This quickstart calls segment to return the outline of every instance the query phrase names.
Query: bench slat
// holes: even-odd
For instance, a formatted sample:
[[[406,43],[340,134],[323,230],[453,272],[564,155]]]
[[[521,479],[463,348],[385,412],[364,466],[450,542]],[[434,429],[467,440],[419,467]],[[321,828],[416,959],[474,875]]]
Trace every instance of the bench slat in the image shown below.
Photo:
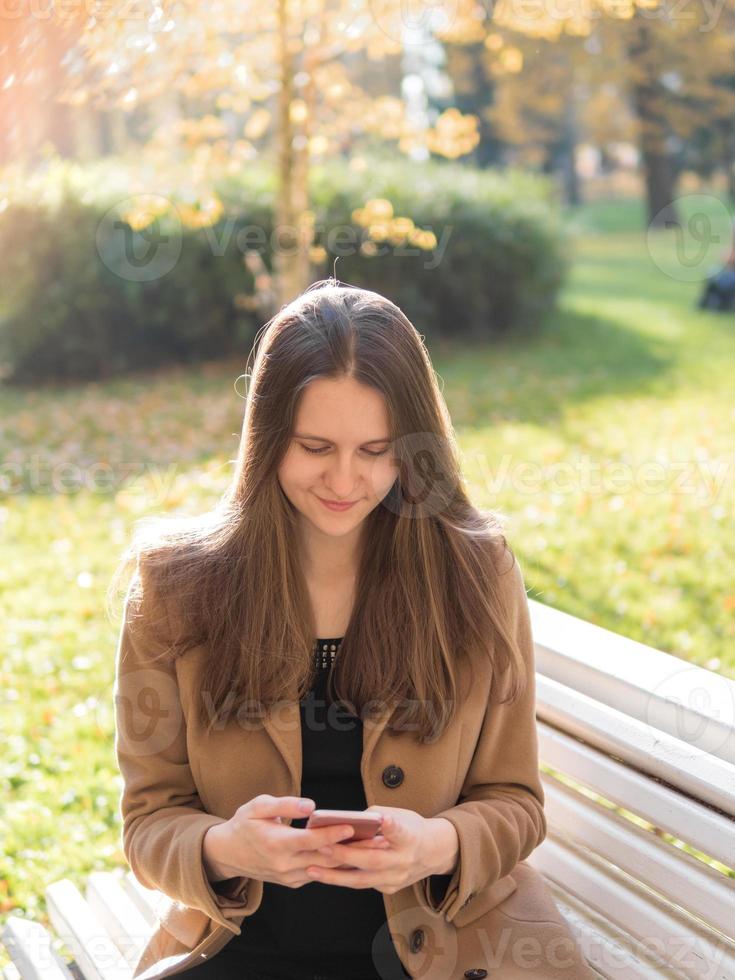
[[[545,879],[562,913],[569,923],[590,966],[605,980],[669,980],[671,973],[641,960],[635,955],[630,937],[613,926],[610,922],[581,903],[552,880]]]
[[[128,894],[120,884],[117,877],[111,873],[98,871],[90,874],[86,887],[86,900],[130,965],[134,968],[151,934],[151,927]]]
[[[55,930],[72,952],[86,980],[131,980],[133,971],[105,928],[77,888],[69,879],[61,879],[46,888],[46,897],[48,912]]]
[[[131,899],[136,905],[141,914],[150,925],[154,925],[158,922],[156,913],[157,899],[160,894],[157,890],[147,888],[136,879],[132,871],[128,871],[121,877],[121,884]]]
[[[699,749],[735,764],[735,681],[722,675],[534,600],[529,600],[536,651],[536,669],[541,674],[679,738],[694,742]]]
[[[581,739],[607,755],[614,755],[643,772],[662,779],[698,799],[719,808],[731,817],[735,817],[735,765],[690,744],[549,678],[537,674],[537,712],[545,722]]]
[[[735,945],[679,909],[669,905],[659,896],[643,887],[631,877],[588,850],[558,839],[551,834],[537,847],[528,860],[545,876],[608,919],[632,938],[637,956],[655,966],[659,965],[673,971],[675,976],[705,980],[730,980],[735,974]]]
[[[616,760],[539,720],[537,724],[540,757],[544,763],[567,774],[617,805],[622,806],[728,866],[732,865],[735,834],[735,821]]]
[[[545,791],[547,821],[557,837],[563,837],[590,849],[665,896],[674,904],[682,903],[687,909],[734,940],[735,920],[735,879],[731,879],[679,848],[664,841],[616,813],[600,805],[544,774],[542,778]]]
[[[2,942],[12,960],[12,966],[6,967],[4,971],[7,979],[9,970],[15,969],[18,976],[26,980],[72,980],[72,975],[60,955],[52,946],[53,938],[50,932],[38,922],[19,916],[9,916],[2,930]]]

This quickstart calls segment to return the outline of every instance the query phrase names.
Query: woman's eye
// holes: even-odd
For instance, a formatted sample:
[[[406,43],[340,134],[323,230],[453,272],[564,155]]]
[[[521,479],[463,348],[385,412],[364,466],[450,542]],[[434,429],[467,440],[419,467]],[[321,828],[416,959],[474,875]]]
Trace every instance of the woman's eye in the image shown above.
[[[309,453],[316,454],[321,454],[327,451],[329,447],[312,448],[301,444],[303,449]],[[388,452],[387,448],[381,451],[375,451],[363,450],[367,455],[376,457],[384,455]]]

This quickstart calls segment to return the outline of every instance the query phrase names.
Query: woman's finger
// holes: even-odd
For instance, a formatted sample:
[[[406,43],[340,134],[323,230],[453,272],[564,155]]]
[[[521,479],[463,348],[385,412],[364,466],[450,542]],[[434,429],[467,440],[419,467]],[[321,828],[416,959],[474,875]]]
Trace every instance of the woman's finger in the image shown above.
[[[359,847],[354,845],[337,844],[318,849],[318,853],[339,863],[352,864],[363,870],[381,870],[385,865],[386,859],[380,853],[384,848],[373,848]]]
[[[391,845],[389,841],[381,836],[362,840],[351,841],[342,843],[353,848],[378,849],[384,849],[390,847]]]

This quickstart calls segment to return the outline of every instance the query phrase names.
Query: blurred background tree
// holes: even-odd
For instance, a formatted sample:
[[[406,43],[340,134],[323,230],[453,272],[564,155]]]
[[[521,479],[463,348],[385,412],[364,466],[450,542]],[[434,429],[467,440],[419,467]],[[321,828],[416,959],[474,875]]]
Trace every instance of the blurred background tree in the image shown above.
[[[271,237],[270,249],[244,248],[235,273],[221,261],[215,271],[203,250],[176,265],[187,284],[168,282],[170,297],[190,294],[168,317],[203,325],[196,343],[178,345],[182,356],[230,341],[237,310],[264,321],[328,267],[333,254],[316,227],[317,218],[360,225],[378,242],[435,244],[432,227],[449,222],[462,231],[451,255],[470,263],[495,262],[488,272],[514,294],[497,303],[485,297],[460,322],[493,330],[518,323],[538,306],[538,294],[546,288],[550,307],[561,274],[558,261],[541,268],[539,257],[555,248],[543,235],[519,231],[520,189],[512,183],[484,198],[483,227],[459,197],[486,193],[473,185],[475,172],[501,174],[517,168],[547,177],[559,200],[574,208],[608,188],[643,193],[645,228],[679,226],[678,196],[693,178],[723,182],[728,193],[735,191],[735,10],[721,6],[682,7],[659,0],[595,0],[559,11],[552,6],[501,0],[495,6],[468,0],[426,5],[395,0],[283,0],[264,6],[249,0],[222,0],[204,14],[193,0],[155,0],[148,5],[126,4],[92,10],[73,4],[10,19],[0,45],[0,111],[6,122],[0,142],[0,158],[20,170],[46,166],[55,153],[70,160],[123,162],[126,186],[139,192],[121,219],[138,238],[161,234],[158,223],[169,215],[189,230],[213,231],[206,243],[213,254],[244,218]],[[50,352],[49,337],[69,334],[68,324],[81,319],[72,296],[55,297],[53,311],[38,308],[39,286],[26,267],[5,270],[6,306],[21,311],[14,322],[0,320],[0,341],[9,334],[16,349],[5,358],[20,366],[65,361]],[[83,236],[78,235],[76,272],[67,258],[76,252],[70,227],[64,258],[28,243],[35,264],[64,270],[63,281],[80,275],[97,298],[90,319],[111,324],[103,299],[118,289],[82,266]],[[114,304],[142,356],[147,308],[163,304],[163,291],[129,283]],[[421,281],[402,277],[397,289],[411,311],[427,318],[469,294],[458,282],[444,283],[441,301]],[[363,168],[365,192],[336,176],[331,200],[314,201],[314,169],[338,161]],[[466,167],[466,180],[451,178],[449,196],[426,207],[432,192],[418,177],[425,162]],[[424,194],[411,197],[413,179],[387,180],[366,193],[380,156],[404,159]],[[220,311],[209,335],[204,323],[213,307],[196,276],[209,283],[217,277],[237,309]],[[82,212],[95,189],[89,186],[65,213],[89,230],[104,219],[104,210]],[[103,338],[86,369],[136,362]],[[47,326],[19,353],[16,325],[29,319]],[[24,229],[54,227],[56,219],[25,216]],[[76,346],[90,349],[83,330],[67,347],[66,364],[72,363]],[[372,279],[348,260],[343,266],[365,285]],[[159,336],[158,348],[173,350],[171,326]],[[503,246],[502,218],[508,219],[509,245]],[[8,242],[18,237],[15,225],[5,232]],[[521,294],[532,297],[521,317]]]
[[[733,5],[673,5],[665,0],[599,0],[566,9],[501,0],[494,6],[469,0],[427,6],[388,0],[280,0],[272,5],[226,0],[209,9],[202,24],[200,7],[191,0],[166,0],[146,6],[130,5],[88,13],[81,5],[53,6],[45,16],[8,18],[0,52],[0,110],[6,123],[0,136],[0,158],[30,161],[46,143],[64,155],[84,159],[137,147],[185,167],[187,194],[202,220],[216,220],[211,181],[217,172],[233,172],[264,153],[277,162],[279,177],[278,226],[295,244],[277,253],[272,305],[295,293],[309,279],[310,216],[307,174],[312,163],[384,141],[415,160],[433,155],[483,167],[522,163],[554,176],[567,202],[581,203],[584,160],[597,159],[599,171],[640,167],[646,197],[647,223],[657,227],[678,219],[675,202],[682,173],[723,174],[731,197],[735,199],[735,12]]]
[[[189,187],[212,222],[221,214],[221,204],[211,190],[216,175],[235,172],[263,153],[274,155],[279,179],[275,219],[282,245],[274,253],[273,282],[262,268],[259,295],[261,312],[268,315],[305,288],[312,277],[313,215],[309,202],[308,173],[313,162],[348,152],[357,133],[394,143],[402,153],[420,150],[452,159],[471,151],[480,139],[475,117],[448,108],[432,125],[410,113],[400,94],[401,6],[395,3],[354,4],[348,0],[280,0],[273,4],[227,0],[209,9],[203,23],[201,5],[190,0],[157,4],[146,21],[133,17],[90,18],[80,34],[63,101],[118,108],[128,112],[153,103],[144,150],[168,161],[176,159],[187,169]],[[469,18],[472,4],[460,14]]]
[[[627,103],[634,122],[634,136],[644,179],[648,227],[666,227],[681,221],[675,205],[678,180],[686,164],[697,173],[712,173],[714,160],[724,169],[732,197],[734,159],[731,121],[735,116],[735,92],[732,82],[735,59],[735,8],[728,6],[670,4],[665,0],[594,0],[586,9],[571,7],[569,15],[557,15],[555,7],[531,7],[537,16],[530,17],[511,0],[499,0],[494,16],[495,25],[540,39],[532,58],[526,61],[514,54],[507,66],[501,54],[509,48],[504,31],[485,39],[492,50],[491,58],[507,79],[525,68],[524,79],[538,71],[544,91],[554,93],[540,100],[555,103],[561,144],[569,143],[576,129],[575,99],[580,99],[579,83],[587,97],[593,91],[616,91]],[[711,133],[709,163],[703,154],[686,153],[689,144],[700,143],[703,126]],[[518,99],[525,113],[536,107],[532,98]],[[605,116],[607,139],[616,134],[607,127],[613,117]],[[523,52],[515,37],[509,50]],[[577,189],[572,185],[569,197],[578,199]],[[575,88],[572,78],[584,75]],[[555,90],[554,82],[561,82],[562,91]]]

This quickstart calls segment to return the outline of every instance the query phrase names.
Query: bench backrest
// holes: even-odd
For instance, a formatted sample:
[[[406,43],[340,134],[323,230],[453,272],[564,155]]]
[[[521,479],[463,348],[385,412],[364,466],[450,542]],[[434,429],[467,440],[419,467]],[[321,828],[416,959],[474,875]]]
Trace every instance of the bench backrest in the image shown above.
[[[588,958],[604,976],[677,976],[727,980],[735,977],[735,681],[529,599],[537,658],[537,716],[549,835],[528,860],[544,874],[576,930]]]

